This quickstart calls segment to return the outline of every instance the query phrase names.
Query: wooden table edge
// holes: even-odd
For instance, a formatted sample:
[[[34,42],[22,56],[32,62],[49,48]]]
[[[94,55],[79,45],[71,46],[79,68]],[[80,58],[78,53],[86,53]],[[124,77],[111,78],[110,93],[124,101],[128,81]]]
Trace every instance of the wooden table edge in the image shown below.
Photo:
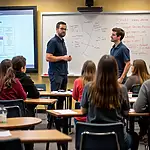
[[[18,126],[20,125],[16,126],[17,125],[9,126],[10,127],[6,126],[0,127],[0,129],[2,129],[6,130],[7,128],[7,130],[16,129],[26,128],[27,127],[34,126],[41,123],[42,121],[42,119],[38,118],[36,119],[39,119],[39,122],[33,124],[29,124]],[[35,117],[31,117],[29,118],[33,118]],[[24,117],[23,116],[23,118],[24,118]],[[10,119],[11,119],[11,118],[10,117]]]
[[[131,116],[136,116],[134,117],[139,116],[150,116],[150,113],[139,113],[133,112],[129,112],[128,114],[129,118]]]
[[[63,118],[68,117],[85,117],[84,113],[83,115],[81,114],[71,114],[69,115],[65,114],[61,114],[57,112],[53,113],[54,112],[50,112],[55,110],[46,110],[46,112],[56,117],[65,117]],[[71,110],[76,112],[80,110],[81,109],[71,109]]]
[[[58,142],[62,143],[71,142],[72,141],[72,137],[69,136],[55,129],[51,129],[56,132],[60,132],[59,135],[60,133],[62,137],[62,133],[64,137],[65,135],[65,139],[61,139],[63,138],[59,139],[59,138],[53,139],[47,140],[49,139],[41,139],[43,140],[39,139],[30,139],[31,140],[25,139],[25,140],[20,138],[21,142],[23,143],[41,143],[52,142],[53,143]],[[43,130],[25,130],[21,130],[19,131],[10,131],[11,135],[12,133],[12,136],[4,137],[5,138],[9,138],[9,139],[13,138],[17,138],[18,137],[14,136],[13,135],[13,133],[18,132],[37,132],[35,131],[41,132],[42,131],[43,133]],[[45,131],[47,132],[48,128],[47,130],[44,130]],[[34,140],[34,142],[32,141]]]
[[[44,102],[44,98],[42,103],[42,99],[41,98],[39,103],[39,101],[35,101],[34,99],[32,100],[25,100],[24,102],[28,104],[33,104],[44,105],[53,104],[57,102],[57,99],[49,99],[53,101],[51,102]]]

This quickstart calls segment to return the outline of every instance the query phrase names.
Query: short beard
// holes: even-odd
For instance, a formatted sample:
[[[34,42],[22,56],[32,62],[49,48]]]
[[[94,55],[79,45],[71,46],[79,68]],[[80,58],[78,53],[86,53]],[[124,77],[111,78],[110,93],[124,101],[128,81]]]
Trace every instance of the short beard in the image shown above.
[[[63,38],[65,35],[58,34],[59,36],[59,37]]]

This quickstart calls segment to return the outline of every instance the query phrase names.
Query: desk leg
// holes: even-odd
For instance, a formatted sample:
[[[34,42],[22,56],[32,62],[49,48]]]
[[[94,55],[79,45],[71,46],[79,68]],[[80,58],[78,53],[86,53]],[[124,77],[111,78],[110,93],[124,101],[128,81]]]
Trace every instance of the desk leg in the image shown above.
[[[69,105],[69,109],[72,109],[72,96],[70,96],[69,98],[68,96]]]
[[[61,128],[62,120],[64,124],[63,126],[63,131],[65,134],[67,130],[64,129],[65,127],[69,128],[65,125],[66,124],[64,120],[65,120],[63,117],[63,120],[60,118],[56,118],[54,119],[55,121],[55,125],[57,130],[61,132]],[[67,148],[68,145],[67,144],[57,143],[57,149],[60,150],[61,150],[61,146],[62,148],[62,150],[67,150],[68,146]],[[67,145],[67,146],[66,147],[66,145]]]
[[[129,131],[132,133],[134,132],[134,125],[135,117],[133,116],[130,116],[129,118],[130,124],[129,128],[130,127]]]
[[[47,129],[51,129],[52,127],[52,125],[54,121],[54,118],[51,114],[50,119],[47,125]],[[49,150],[49,147],[50,143],[48,141],[46,144],[46,150]]]
[[[70,96],[69,98],[68,96],[69,109],[72,109],[72,96]],[[71,118],[69,118],[69,133],[71,133],[71,126],[72,128],[71,122]]]
[[[64,132],[67,136],[68,134],[68,118],[66,116],[65,118],[63,118],[64,123],[63,130],[63,134]],[[62,148],[64,150],[68,150],[68,143],[64,144],[63,143]]]

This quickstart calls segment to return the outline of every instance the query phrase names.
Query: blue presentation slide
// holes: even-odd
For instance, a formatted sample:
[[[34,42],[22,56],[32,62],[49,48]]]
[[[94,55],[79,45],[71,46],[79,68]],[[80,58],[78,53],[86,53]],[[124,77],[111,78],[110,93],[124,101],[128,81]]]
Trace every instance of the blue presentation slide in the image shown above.
[[[24,56],[26,58],[27,62],[27,68],[34,68],[34,29],[33,14],[33,10],[11,10],[5,11],[7,10],[3,11],[0,11],[0,62],[4,59],[10,59],[15,56],[20,55]]]

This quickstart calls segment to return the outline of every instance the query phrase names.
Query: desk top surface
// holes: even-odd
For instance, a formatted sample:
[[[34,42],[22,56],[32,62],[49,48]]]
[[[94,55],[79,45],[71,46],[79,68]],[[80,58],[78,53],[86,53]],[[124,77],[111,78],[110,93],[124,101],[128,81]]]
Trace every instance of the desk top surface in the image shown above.
[[[73,109],[71,110],[47,110],[47,112],[56,117],[79,117],[80,116],[81,117],[85,115],[81,112],[81,109]],[[150,116],[150,113],[137,113],[133,111],[131,111],[127,114],[130,116]]]
[[[43,105],[46,104],[44,105],[48,104],[52,104],[56,102],[58,100],[56,99],[44,99],[40,98],[38,99],[28,99],[24,101],[25,103],[30,104],[36,104]]]
[[[32,143],[48,142],[67,142],[72,141],[72,138],[70,136],[66,135],[61,132],[57,130],[19,130],[21,131],[17,130],[19,131],[10,131],[11,135],[12,136],[6,137],[1,137],[0,139],[16,138],[20,138],[20,139],[23,143],[27,143],[34,142]]]
[[[26,127],[34,125],[36,125],[42,122],[42,120],[38,118],[30,117],[18,117],[14,118],[7,118],[7,122],[5,123],[0,123],[0,129],[13,129]]]
[[[38,91],[40,92],[40,96],[68,96],[68,97],[72,96],[72,92],[66,91],[68,92],[63,92],[51,91],[53,92],[47,91]]]
[[[84,115],[81,111],[81,109],[74,109],[70,110],[66,109],[68,110],[47,110],[47,112],[56,117],[73,117],[84,116]]]

